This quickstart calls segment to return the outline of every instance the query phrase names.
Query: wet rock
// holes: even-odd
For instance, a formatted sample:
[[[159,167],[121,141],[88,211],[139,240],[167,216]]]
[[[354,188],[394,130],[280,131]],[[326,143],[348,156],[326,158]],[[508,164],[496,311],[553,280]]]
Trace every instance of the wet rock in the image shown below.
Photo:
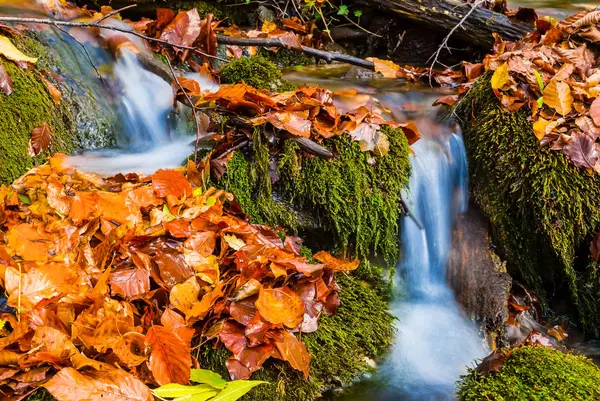
[[[447,273],[448,283],[455,293],[457,301],[471,318],[482,322],[491,342],[501,345],[505,343],[504,323],[508,317],[507,300],[511,287],[511,278],[506,272],[504,266],[493,252],[488,235],[489,225],[487,220],[479,210],[472,208],[467,212],[459,216],[453,234],[453,248],[449,258]]]

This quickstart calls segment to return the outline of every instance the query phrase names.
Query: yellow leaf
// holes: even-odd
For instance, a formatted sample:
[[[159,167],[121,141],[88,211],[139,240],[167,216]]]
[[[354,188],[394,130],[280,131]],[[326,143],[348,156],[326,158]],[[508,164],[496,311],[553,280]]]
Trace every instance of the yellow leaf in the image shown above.
[[[10,39],[0,34],[0,54],[4,55],[7,58],[13,61],[18,62],[22,61],[26,62],[35,63],[37,62],[37,58],[28,57],[24,54],[18,49],[14,46]]]
[[[400,69],[400,66],[388,60],[383,60],[376,58],[367,58],[366,61],[372,61],[374,64],[375,71],[381,73],[384,78],[397,78],[397,73]]]
[[[223,235],[223,238],[231,248],[235,249],[236,251],[240,249],[246,245],[244,241],[241,239],[232,234],[230,235],[227,234]]]
[[[508,70],[508,64],[504,63],[496,69],[491,79],[491,85],[493,89],[500,89],[505,85],[508,80],[509,75]]]
[[[537,139],[541,141],[545,135],[545,130],[550,121],[540,117],[533,125],[533,130],[535,135]]]
[[[273,31],[277,29],[277,27],[275,23],[268,21],[264,21],[262,27],[262,32],[264,33],[268,33]]]
[[[545,87],[543,95],[544,103],[545,104],[550,107],[563,116],[567,115],[572,110],[573,99],[574,101],[569,85],[564,82],[553,80]]]

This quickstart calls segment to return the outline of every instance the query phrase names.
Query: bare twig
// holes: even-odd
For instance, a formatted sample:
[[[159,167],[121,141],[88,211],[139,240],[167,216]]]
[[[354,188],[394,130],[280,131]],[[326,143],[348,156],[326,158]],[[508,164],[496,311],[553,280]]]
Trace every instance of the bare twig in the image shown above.
[[[173,68],[170,60],[168,56],[165,57],[166,60],[172,75],[175,81],[186,98],[192,110],[193,117],[196,125],[196,132],[197,130],[196,138],[194,156],[194,162],[197,163],[197,159],[198,149],[201,132],[200,124],[194,103],[180,82]]]
[[[95,71],[102,84],[106,86],[106,83],[98,69],[94,63],[91,57],[84,44],[66,30],[62,28],[59,26],[55,25],[55,28],[67,35],[77,42],[80,46],[85,54],[89,62]]]
[[[329,52],[305,46],[301,46],[301,48],[290,47],[281,41],[280,38],[237,38],[221,35],[217,35],[217,41],[222,44],[244,46],[273,47],[285,47],[291,50],[304,53],[324,60],[329,63],[333,61],[338,61],[374,70],[374,63],[363,59],[336,52]]]
[[[432,81],[433,70],[438,61],[438,59],[443,49],[447,49],[450,53],[451,52],[447,45],[449,40],[454,33],[469,17],[476,9],[481,4],[486,0],[478,0],[477,2],[472,4],[471,8],[463,17],[458,24],[453,27],[448,34],[444,39],[442,43],[436,52],[429,58],[428,62],[433,58],[432,62],[429,69],[429,84],[431,87]]]
[[[226,62],[228,62],[228,60],[202,52],[202,51],[195,47],[177,44],[161,39],[147,36],[130,29],[107,25],[100,24],[96,22],[82,22],[62,21],[58,21],[50,19],[11,17],[0,16],[0,22],[32,23],[43,24],[57,26],[96,28],[116,31],[136,36],[146,40],[167,45],[176,48],[189,50],[204,56]]]
[[[94,22],[98,24],[111,17],[125,10],[133,8],[137,6],[137,4],[132,4],[130,5],[129,5],[113,11],[107,14]]]

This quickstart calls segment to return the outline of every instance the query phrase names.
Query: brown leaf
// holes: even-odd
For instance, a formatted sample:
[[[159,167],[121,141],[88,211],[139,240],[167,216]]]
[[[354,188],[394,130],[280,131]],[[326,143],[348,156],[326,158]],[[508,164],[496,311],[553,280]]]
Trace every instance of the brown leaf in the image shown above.
[[[594,237],[591,243],[590,244],[590,253],[592,257],[595,261],[600,261],[600,232],[594,236]]]
[[[213,29],[215,24],[213,21],[213,14],[209,13],[200,23],[200,30],[197,42],[202,52],[212,56],[216,56],[217,52],[217,38],[216,34]],[[214,59],[201,55],[203,62],[212,62]]]
[[[111,287],[111,293],[114,295],[119,295],[126,299],[135,298],[140,296],[148,292],[150,288],[150,274],[148,270],[135,267],[133,268],[123,269],[112,272],[110,275],[109,283]]]
[[[274,342],[282,360],[289,362],[291,367],[299,371],[303,372],[305,379],[308,379],[309,373],[309,366],[311,357],[303,343],[291,333],[285,330],[281,332],[283,340]]]
[[[171,383],[187,384],[189,380],[191,365],[190,345],[185,342],[163,326],[152,326],[148,331],[146,335],[146,343],[152,348],[149,360],[149,368],[154,376],[154,378],[159,385],[163,385]]]
[[[72,368],[64,368],[43,386],[59,401],[152,401],[153,399],[150,389],[132,375],[119,369],[115,369],[106,371],[92,371],[85,375]]]
[[[157,8],[156,13],[157,13],[156,24],[156,28],[157,30],[161,30],[166,26],[172,22],[175,17],[175,14],[173,10],[165,8]]]
[[[298,295],[288,287],[282,287],[270,289],[261,288],[258,298],[256,302],[256,306],[263,318],[269,322],[276,324],[283,324],[290,328],[294,328],[303,321],[304,309],[304,304]]]
[[[593,169],[598,162],[599,156],[598,152],[596,148],[596,143],[588,136],[580,132],[572,133],[570,140],[563,148],[563,152],[571,161],[575,166],[585,168]]]
[[[160,40],[165,40],[171,43],[184,46],[192,46],[199,36],[201,31],[200,18],[197,9],[194,8],[188,11],[181,11],[175,18],[162,32],[160,36]],[[183,52],[182,59],[185,59],[187,54],[187,50]],[[176,49],[175,51],[179,53],[181,50]]]
[[[10,95],[13,91],[13,81],[6,71],[4,67],[5,66],[0,65],[0,91],[2,91],[6,96]]]
[[[33,129],[30,140],[28,144],[28,154],[33,157],[37,156],[43,151],[49,148],[51,143],[52,136],[52,132],[49,126],[44,122],[41,125]]]

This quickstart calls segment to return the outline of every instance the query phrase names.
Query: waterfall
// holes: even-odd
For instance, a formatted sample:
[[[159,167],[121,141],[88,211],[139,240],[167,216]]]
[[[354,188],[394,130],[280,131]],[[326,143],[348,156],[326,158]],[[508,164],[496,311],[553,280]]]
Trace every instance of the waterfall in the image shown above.
[[[453,399],[454,383],[474,359],[485,357],[487,350],[475,324],[468,320],[456,303],[451,290],[446,283],[446,264],[451,245],[452,225],[456,214],[466,210],[468,197],[466,159],[465,152],[461,137],[455,133],[430,138],[425,131],[424,137],[413,146],[412,167],[408,205],[415,219],[404,218],[402,232],[403,254],[398,269],[401,275],[397,281],[398,287],[403,289],[404,297],[392,306],[394,313],[400,320],[397,326],[399,334],[391,356],[386,363],[387,372],[394,377],[395,391],[405,395],[402,399],[429,400]]]

